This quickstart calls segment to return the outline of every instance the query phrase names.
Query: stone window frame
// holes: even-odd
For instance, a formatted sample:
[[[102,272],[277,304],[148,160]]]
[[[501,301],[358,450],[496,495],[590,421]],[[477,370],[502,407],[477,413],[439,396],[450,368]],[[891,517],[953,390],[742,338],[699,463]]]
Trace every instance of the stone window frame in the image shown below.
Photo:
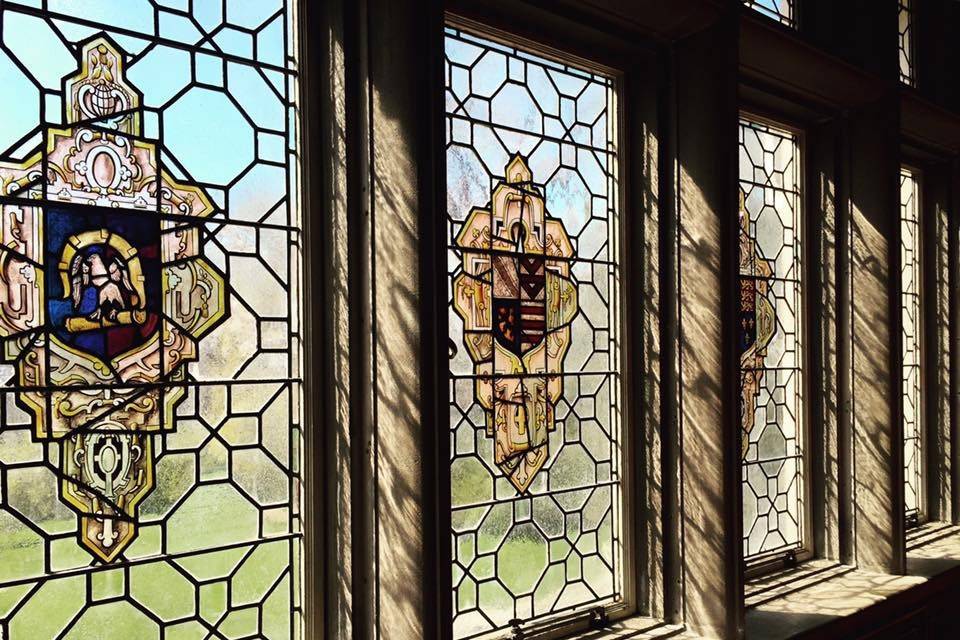
[[[920,305],[919,348],[921,444],[921,491],[918,518],[905,524],[909,541],[921,535],[924,530],[955,519],[952,514],[957,504],[958,486],[955,461],[939,453],[948,449],[952,441],[950,422],[956,417],[949,400],[951,358],[956,350],[951,347],[950,336],[955,333],[951,328],[950,291],[948,281],[952,274],[950,245],[957,240],[951,236],[950,204],[944,194],[950,191],[949,159],[937,150],[926,149],[920,143],[907,139],[901,154],[901,168],[911,172],[917,183],[917,208],[919,236]]]

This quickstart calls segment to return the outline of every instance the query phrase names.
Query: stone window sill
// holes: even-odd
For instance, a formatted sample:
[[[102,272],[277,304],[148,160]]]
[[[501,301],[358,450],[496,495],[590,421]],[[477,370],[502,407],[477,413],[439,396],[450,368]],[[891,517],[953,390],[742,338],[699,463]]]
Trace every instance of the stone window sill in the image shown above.
[[[604,629],[588,631],[565,637],[564,640],[652,640],[669,638],[671,640],[704,640],[700,637],[685,630],[683,625],[668,624],[660,620],[653,618],[637,616],[623,619],[612,623]]]
[[[960,526],[933,523],[913,530],[908,537],[908,575],[893,575],[863,570],[827,561],[811,561],[799,567],[767,576],[749,583],[746,590],[746,636],[748,640],[782,640],[831,622],[855,614],[909,589],[925,583],[933,576],[960,565]]]
[[[930,578],[947,570],[960,567],[960,526],[941,523],[931,523],[912,530],[908,536],[907,565],[909,574],[900,576],[862,570],[830,561],[813,560],[791,569],[769,574],[748,582],[745,591],[747,640],[783,640],[857,613],[884,601],[897,594],[927,582]],[[708,640],[683,629],[683,625],[670,625],[654,618],[632,617],[615,622],[606,628],[564,636],[564,640],[652,640],[669,638],[673,640]]]
[[[950,569],[960,566],[960,526],[943,523],[930,523],[909,531],[907,539],[907,572],[911,575],[931,577]]]

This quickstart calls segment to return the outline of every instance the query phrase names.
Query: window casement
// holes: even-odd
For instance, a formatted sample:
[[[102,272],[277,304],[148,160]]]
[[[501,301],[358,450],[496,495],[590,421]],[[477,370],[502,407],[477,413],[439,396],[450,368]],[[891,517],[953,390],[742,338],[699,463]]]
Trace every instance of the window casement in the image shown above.
[[[0,638],[125,637],[301,637],[303,618],[301,591],[301,425],[300,230],[296,74],[295,11],[245,3],[241,11],[167,8],[164,3],[2,3],[0,72],[7,95],[0,120],[0,360]]]
[[[908,526],[921,523],[924,518],[925,485],[924,460],[923,387],[922,346],[923,323],[922,310],[922,245],[920,229],[920,203],[921,179],[919,171],[902,166],[900,174],[900,245],[901,267],[900,273],[902,364],[902,409],[904,449],[905,513]]]
[[[620,292],[620,182],[618,164],[618,74],[538,48],[451,19],[445,31],[446,134],[449,326],[450,497],[453,638],[497,637],[547,624],[555,626],[585,612],[600,616],[624,606],[624,469],[627,463],[620,419],[622,408]]]
[[[798,559],[809,550],[808,463],[806,452],[807,415],[805,406],[803,252],[801,135],[781,125],[742,113],[739,128],[739,178],[741,193],[740,228],[740,327],[743,524],[743,557],[752,569],[787,557]]]
[[[899,0],[898,15],[899,77],[901,82],[909,86],[916,86],[916,72],[915,47],[913,32],[914,13],[912,7],[912,0]]]
[[[797,28],[796,4],[799,0],[742,0],[747,7],[756,11],[761,14],[778,21],[782,24],[792,28]]]

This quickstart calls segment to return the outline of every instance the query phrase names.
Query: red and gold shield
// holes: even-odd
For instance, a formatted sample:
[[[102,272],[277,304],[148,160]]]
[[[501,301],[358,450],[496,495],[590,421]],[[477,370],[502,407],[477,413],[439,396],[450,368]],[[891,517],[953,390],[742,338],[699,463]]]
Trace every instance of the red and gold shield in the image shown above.
[[[562,364],[571,342],[570,324],[578,312],[577,287],[570,275],[573,246],[561,221],[550,216],[525,160],[517,154],[506,167],[506,178],[494,189],[489,207],[472,210],[456,239],[462,255],[462,272],[453,281],[454,307],[464,322],[464,342],[476,367],[476,399],[485,410],[486,434],[495,438],[494,462],[519,492],[525,492],[549,457],[548,433],[556,428],[555,406],[563,391]]]

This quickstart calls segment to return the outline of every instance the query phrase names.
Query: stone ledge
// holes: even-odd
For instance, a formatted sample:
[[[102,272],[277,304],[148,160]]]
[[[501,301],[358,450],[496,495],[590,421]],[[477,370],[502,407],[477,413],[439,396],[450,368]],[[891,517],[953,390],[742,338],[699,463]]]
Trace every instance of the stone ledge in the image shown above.
[[[746,621],[746,640],[782,640],[804,634],[823,625],[849,617],[916,587],[929,583],[932,577],[960,566],[960,526],[941,523],[931,523],[910,531],[907,538],[908,575],[900,576],[862,570],[830,561],[814,560],[795,568],[770,574],[750,581],[745,585]],[[684,625],[672,625],[650,617],[630,617],[616,622],[604,629],[587,631],[564,636],[564,640],[709,640],[685,629]]]
[[[907,538],[907,574],[927,577],[931,577],[950,569],[960,566],[960,526],[946,523],[931,523],[909,531]]]
[[[795,582],[791,582],[791,575],[806,570],[806,566],[775,576],[784,582],[784,593],[772,595],[746,611],[746,633],[749,640],[770,640],[788,638],[831,621],[853,615],[887,599],[893,595],[924,583],[926,578],[915,576],[898,576],[861,570],[841,565],[823,568],[823,574],[797,578]]]
[[[653,640],[657,639],[684,640],[706,640],[701,637],[687,631],[683,625],[668,624],[658,619],[638,616],[620,620],[601,630],[593,630],[569,636],[564,640]]]
[[[908,536],[908,574],[900,576],[860,570],[853,567],[825,561],[812,561],[796,568],[770,575],[750,582],[746,587],[746,640],[779,640],[800,635],[822,625],[848,617],[928,582],[933,576],[960,566],[960,526],[937,523],[931,523],[911,531]]]

